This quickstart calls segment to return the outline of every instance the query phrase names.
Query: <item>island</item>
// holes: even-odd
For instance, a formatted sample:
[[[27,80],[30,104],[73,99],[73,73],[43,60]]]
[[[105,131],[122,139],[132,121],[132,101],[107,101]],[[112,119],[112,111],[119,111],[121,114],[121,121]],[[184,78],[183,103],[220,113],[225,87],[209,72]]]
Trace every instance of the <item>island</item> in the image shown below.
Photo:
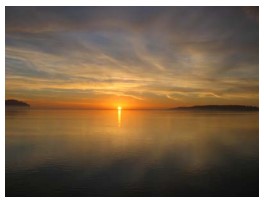
[[[24,108],[22,107],[26,108],[29,108],[30,106],[29,104],[22,101],[20,101],[13,99],[7,99],[9,100],[5,100],[5,106],[8,107],[19,107]]]
[[[171,110],[175,110],[192,111],[259,111],[259,108],[255,106],[236,105],[195,105],[197,106],[183,107],[179,107],[169,109]]]

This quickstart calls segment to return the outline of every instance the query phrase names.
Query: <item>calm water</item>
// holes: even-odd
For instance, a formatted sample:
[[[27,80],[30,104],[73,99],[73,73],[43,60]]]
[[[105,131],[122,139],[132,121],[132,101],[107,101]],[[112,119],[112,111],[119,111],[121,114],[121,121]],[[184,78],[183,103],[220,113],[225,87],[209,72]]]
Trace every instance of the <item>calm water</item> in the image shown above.
[[[6,196],[258,196],[259,178],[259,156],[258,113],[251,112],[245,113],[209,112],[145,111],[99,111],[28,110],[19,112],[6,111]]]

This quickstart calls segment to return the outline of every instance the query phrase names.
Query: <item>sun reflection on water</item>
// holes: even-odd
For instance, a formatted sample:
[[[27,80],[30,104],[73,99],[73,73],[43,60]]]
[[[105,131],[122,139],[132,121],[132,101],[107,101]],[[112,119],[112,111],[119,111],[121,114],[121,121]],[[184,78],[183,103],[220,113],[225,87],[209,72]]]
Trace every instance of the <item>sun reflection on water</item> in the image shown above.
[[[121,113],[122,109],[118,109],[118,127],[121,127]]]

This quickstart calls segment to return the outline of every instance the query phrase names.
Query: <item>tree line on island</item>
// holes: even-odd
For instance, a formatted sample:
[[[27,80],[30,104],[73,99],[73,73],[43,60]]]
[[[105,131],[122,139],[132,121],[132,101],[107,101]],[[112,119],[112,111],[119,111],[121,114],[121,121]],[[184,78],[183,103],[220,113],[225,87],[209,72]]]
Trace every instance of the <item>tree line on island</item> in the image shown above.
[[[171,108],[168,110],[172,110],[189,111],[259,111],[259,108],[255,106],[236,105],[195,105],[197,106],[183,107],[179,107]],[[30,105],[28,103],[21,101],[13,99],[6,99],[5,102],[6,107],[28,107],[29,109]]]
[[[259,109],[258,107],[254,106],[236,105],[198,105],[194,106],[186,107],[181,107],[171,108],[171,110],[175,110],[194,111],[258,111]]]
[[[5,106],[12,107],[30,107],[30,105],[28,103],[21,101],[13,99],[7,99],[9,100],[5,100]]]

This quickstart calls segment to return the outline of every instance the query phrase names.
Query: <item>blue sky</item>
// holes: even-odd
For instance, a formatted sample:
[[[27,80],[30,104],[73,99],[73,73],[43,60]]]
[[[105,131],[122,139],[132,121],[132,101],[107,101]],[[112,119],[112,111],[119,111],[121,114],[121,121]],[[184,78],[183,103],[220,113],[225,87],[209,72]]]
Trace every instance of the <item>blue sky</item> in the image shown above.
[[[176,106],[212,104],[234,104],[259,105],[259,32],[258,7],[6,7],[6,98],[14,98],[24,100],[36,107],[63,107],[110,108],[120,104],[128,108],[164,108]]]

